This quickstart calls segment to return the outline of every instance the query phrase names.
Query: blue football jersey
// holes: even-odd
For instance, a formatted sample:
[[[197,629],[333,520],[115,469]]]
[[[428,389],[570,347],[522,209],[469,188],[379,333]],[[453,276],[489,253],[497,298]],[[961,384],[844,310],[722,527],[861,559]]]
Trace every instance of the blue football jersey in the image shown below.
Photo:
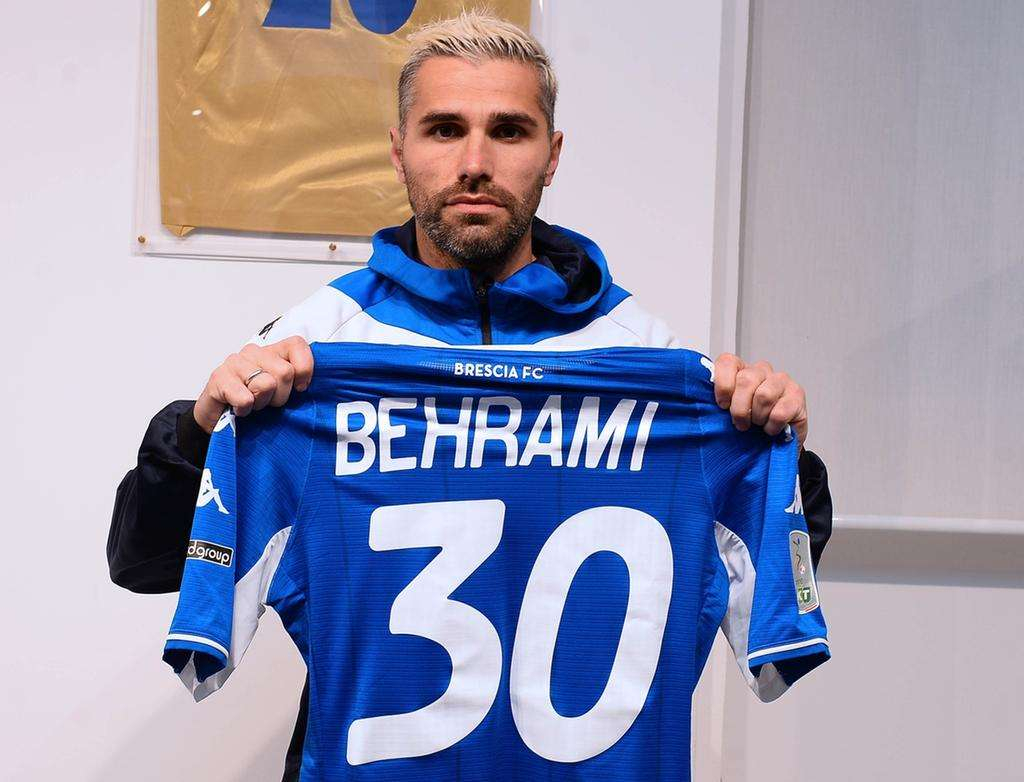
[[[198,700],[219,688],[244,655],[266,605],[275,608],[309,668],[309,710],[302,779],[420,782],[427,780],[689,780],[691,697],[718,628],[723,628],[749,685],[762,700],[770,700],[830,656],[798,488],[796,439],[736,429],[714,400],[710,360],[683,349],[613,348],[553,352],[336,343],[313,345],[315,372],[308,390],[244,420],[225,413],[210,441],[178,603],[163,654]]]

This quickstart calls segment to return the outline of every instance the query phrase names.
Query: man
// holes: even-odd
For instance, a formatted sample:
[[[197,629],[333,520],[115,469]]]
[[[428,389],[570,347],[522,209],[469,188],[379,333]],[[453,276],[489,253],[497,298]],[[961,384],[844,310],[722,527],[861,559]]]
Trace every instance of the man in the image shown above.
[[[473,13],[429,26],[413,37],[413,50],[399,81],[399,127],[391,129],[391,158],[399,178],[406,186],[415,217],[403,226],[378,232],[368,268],[341,277],[266,327],[251,342],[215,369],[197,401],[174,402],[155,416],[140,447],[138,466],[127,474],[118,489],[107,550],[113,582],[137,592],[166,592],[178,589],[207,443],[226,405],[242,416],[269,405],[278,406],[309,385],[314,366],[309,341],[351,341],[424,345],[513,344],[536,348],[622,346],[676,347],[664,324],[643,312],[628,293],[612,283],[601,251],[586,237],[546,225],[534,217],[543,191],[555,174],[564,137],[553,126],[556,84],[548,59],[536,41],[508,23]],[[803,389],[765,362],[749,365],[726,353],[715,362],[715,396],[741,430],[756,424],[772,435],[791,425],[802,443],[808,431]],[[812,453],[802,452],[798,470],[815,563],[831,531],[831,507],[824,466]],[[297,779],[304,741],[308,680],[285,769],[285,779]]]

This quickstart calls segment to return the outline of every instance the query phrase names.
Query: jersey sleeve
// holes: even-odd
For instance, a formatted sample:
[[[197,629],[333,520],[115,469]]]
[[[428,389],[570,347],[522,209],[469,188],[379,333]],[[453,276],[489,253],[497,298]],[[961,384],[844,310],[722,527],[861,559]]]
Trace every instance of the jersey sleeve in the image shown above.
[[[705,477],[714,514],[715,535],[720,563],[719,582],[727,595],[727,607],[721,625],[747,683],[762,701],[769,702],[781,696],[796,680],[830,658],[826,625],[820,606],[810,550],[810,540],[804,518],[797,471],[798,443],[788,432],[772,439],[759,430],[738,433],[732,426],[727,414],[714,410],[718,433],[707,439],[703,460]]]
[[[275,593],[295,592],[281,565],[297,515],[309,460],[310,432],[301,411],[284,408],[266,410],[251,419],[236,420],[230,410],[221,417],[211,438],[195,508],[178,603],[165,644],[163,656],[198,701],[219,688],[241,660],[256,631],[272,588]]]

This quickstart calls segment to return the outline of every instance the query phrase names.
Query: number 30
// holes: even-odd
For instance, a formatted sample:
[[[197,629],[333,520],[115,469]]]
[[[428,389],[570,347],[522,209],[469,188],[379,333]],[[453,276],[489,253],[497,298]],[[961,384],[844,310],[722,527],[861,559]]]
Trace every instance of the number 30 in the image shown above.
[[[509,686],[513,719],[523,740],[532,751],[551,761],[577,762],[604,752],[625,734],[642,709],[656,671],[671,594],[673,563],[670,541],[662,525],[647,513],[626,507],[604,506],[581,511],[559,524],[541,549],[528,580],[513,644]],[[470,734],[483,720],[496,698],[502,670],[502,651],[497,631],[486,617],[470,605],[448,598],[496,549],[501,539],[506,506],[500,500],[474,500],[381,507],[371,514],[369,544],[374,551],[440,546],[441,552],[395,597],[390,616],[390,632],[428,637],[443,646],[451,658],[452,676],[446,692],[432,703],[412,712],[354,720],[348,732],[347,761],[354,766],[384,759],[421,756],[449,748]],[[629,571],[629,597],[623,626],[608,682],[594,706],[581,716],[565,717],[556,712],[549,696],[552,662],[561,616],[573,578],[585,559],[598,551],[612,551],[622,557]]]

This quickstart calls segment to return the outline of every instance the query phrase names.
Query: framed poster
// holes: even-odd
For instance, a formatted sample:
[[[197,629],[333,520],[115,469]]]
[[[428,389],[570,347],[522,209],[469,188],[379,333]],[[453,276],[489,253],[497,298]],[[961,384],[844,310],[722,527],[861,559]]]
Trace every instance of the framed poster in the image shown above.
[[[388,157],[388,128],[397,124],[397,79],[408,50],[408,36],[416,27],[473,6],[466,0],[151,0],[144,15],[140,93],[139,156],[133,248],[135,253],[230,258],[363,262],[369,255],[369,237],[379,228],[404,222],[410,215],[404,186],[398,182]],[[541,36],[544,7],[539,0],[491,0],[491,11]]]

